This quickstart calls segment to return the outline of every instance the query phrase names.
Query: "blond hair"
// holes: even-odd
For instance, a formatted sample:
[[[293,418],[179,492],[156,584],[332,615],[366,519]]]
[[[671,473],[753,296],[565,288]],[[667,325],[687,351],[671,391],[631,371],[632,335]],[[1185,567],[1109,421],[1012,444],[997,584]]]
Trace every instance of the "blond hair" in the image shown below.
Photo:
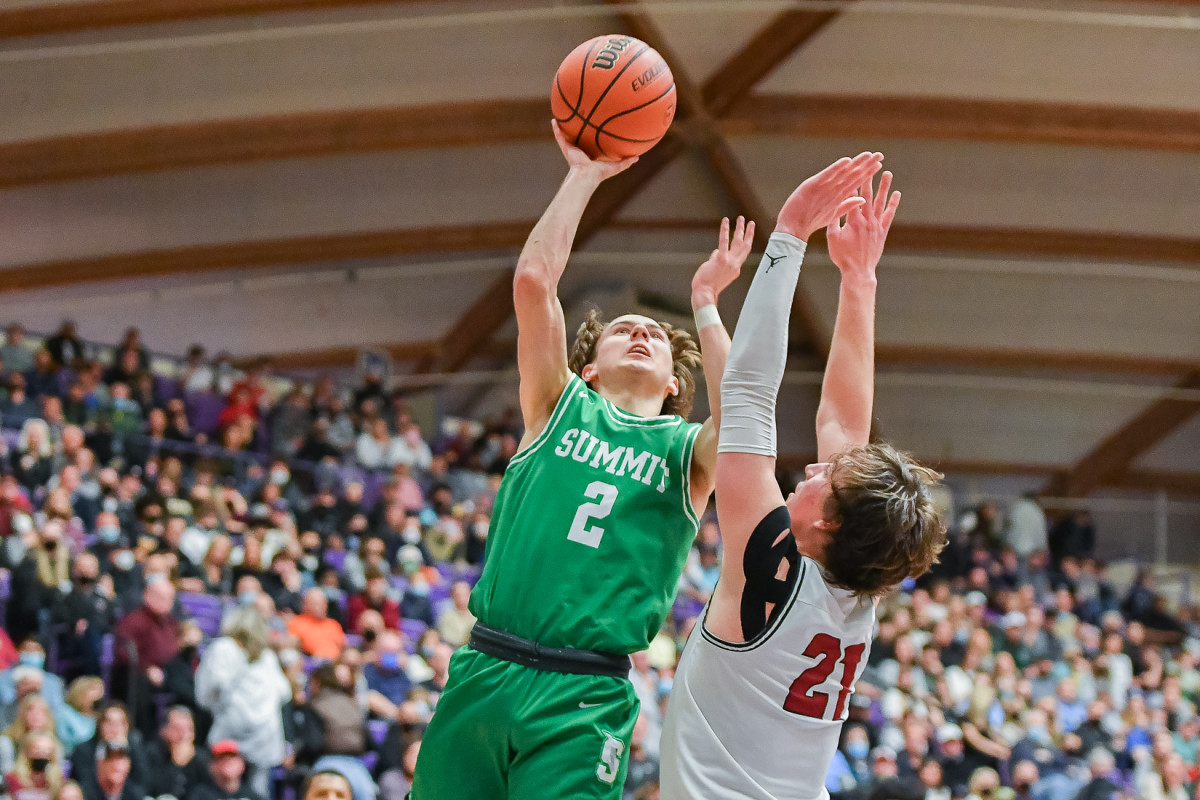
[[[701,364],[701,355],[698,345],[689,332],[665,322],[658,322],[668,338],[673,360],[673,374],[679,385],[678,394],[665,397],[661,413],[676,415],[687,418],[692,409],[696,387],[696,380],[692,371]],[[569,352],[568,366],[574,372],[581,375],[583,368],[595,360],[596,346],[608,323],[601,320],[597,310],[591,309],[578,329],[575,340]]]

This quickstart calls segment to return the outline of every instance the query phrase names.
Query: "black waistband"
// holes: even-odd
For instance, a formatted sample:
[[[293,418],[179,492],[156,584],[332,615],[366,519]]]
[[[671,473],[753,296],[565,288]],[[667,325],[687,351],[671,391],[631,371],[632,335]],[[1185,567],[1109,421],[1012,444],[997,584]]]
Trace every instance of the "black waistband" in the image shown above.
[[[631,662],[628,656],[585,650],[546,647],[537,643],[477,622],[472,630],[469,645],[472,649],[487,655],[543,671],[573,674],[595,675],[626,678],[631,670]]]

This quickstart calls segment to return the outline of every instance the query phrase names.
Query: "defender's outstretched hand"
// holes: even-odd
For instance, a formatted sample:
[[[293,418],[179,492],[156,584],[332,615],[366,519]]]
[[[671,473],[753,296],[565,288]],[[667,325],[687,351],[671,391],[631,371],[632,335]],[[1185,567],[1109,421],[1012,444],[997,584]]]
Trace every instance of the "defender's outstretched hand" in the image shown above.
[[[854,193],[856,188],[871,180],[872,176],[880,169],[883,158],[881,153],[864,152],[853,158],[843,158],[803,182],[790,196],[779,213],[776,230],[796,237],[806,242],[813,232],[827,226],[866,201]]]
[[[616,175],[632,166],[639,160],[636,156],[619,160],[610,161],[601,159],[592,159],[580,149],[573,146],[563,133],[557,121],[551,122],[555,138],[571,170],[583,171],[593,175],[597,180],[602,181]]]
[[[883,251],[888,231],[893,220],[901,197],[900,191],[888,194],[892,180],[892,173],[885,171],[882,175],[878,192],[872,195],[872,183],[869,179],[859,190],[859,195],[865,201],[847,214],[844,223],[840,217],[828,226],[827,233],[828,251],[831,259],[844,275],[872,277]]]
[[[741,268],[752,248],[755,228],[753,220],[747,223],[744,217],[739,216],[731,239],[729,218],[723,218],[718,239],[718,247],[697,270],[692,280],[692,300],[694,308],[716,302],[719,294],[739,276]]]

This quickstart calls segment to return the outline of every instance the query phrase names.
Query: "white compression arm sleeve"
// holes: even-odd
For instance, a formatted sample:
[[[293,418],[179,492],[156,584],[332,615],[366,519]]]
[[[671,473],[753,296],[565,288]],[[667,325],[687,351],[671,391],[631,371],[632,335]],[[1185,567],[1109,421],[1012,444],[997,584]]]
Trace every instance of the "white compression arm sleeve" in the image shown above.
[[[771,236],[739,316],[730,354],[721,384],[721,419],[718,452],[752,453],[774,457],[777,453],[775,412],[777,396],[786,365],[789,317],[807,243],[791,235],[775,232]]]

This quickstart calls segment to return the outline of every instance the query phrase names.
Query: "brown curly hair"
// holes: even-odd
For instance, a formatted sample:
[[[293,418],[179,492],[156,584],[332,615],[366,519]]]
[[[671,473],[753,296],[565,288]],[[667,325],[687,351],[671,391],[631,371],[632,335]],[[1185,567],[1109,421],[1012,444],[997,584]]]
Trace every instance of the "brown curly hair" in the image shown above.
[[[919,577],[929,570],[946,544],[946,523],[935,506],[930,490],[943,476],[883,442],[847,449],[831,459],[829,477],[831,492],[829,516],[840,523],[825,551],[824,567],[833,584],[861,596],[880,596],[910,577]]]
[[[673,372],[679,386],[678,394],[665,397],[661,413],[676,415],[687,418],[691,412],[696,388],[696,381],[692,371],[701,364],[701,355],[698,345],[688,331],[663,322],[658,322],[668,337],[673,357]],[[581,375],[583,368],[595,359],[596,345],[608,322],[601,321],[598,310],[591,309],[578,329],[569,354],[568,366],[574,372]]]

